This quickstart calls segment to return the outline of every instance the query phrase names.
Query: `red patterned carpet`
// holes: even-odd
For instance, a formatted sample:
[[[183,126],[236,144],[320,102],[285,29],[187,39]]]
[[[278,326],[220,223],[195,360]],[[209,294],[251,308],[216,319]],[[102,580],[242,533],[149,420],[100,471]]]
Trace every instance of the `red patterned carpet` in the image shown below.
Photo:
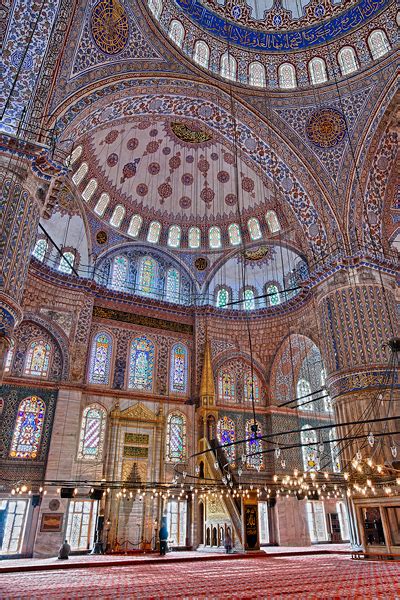
[[[76,570],[41,571],[18,574],[2,574],[0,578],[0,599],[78,599],[82,600],[103,599],[143,599],[162,598],[209,599],[215,600],[232,598],[249,599],[281,599],[292,598],[299,600],[379,599],[392,600],[400,598],[400,563],[352,561],[348,556],[332,555],[307,556],[264,558],[222,561],[179,563],[105,567]]]

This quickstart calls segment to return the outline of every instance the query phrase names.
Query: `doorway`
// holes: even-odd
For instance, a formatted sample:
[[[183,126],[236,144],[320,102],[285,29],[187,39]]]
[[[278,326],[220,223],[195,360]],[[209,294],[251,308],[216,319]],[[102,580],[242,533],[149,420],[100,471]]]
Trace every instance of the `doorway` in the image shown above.
[[[68,541],[73,551],[83,550],[87,550],[92,547],[94,539],[96,518],[97,516],[98,501],[87,501],[71,500],[69,506],[66,532],[65,537]]]

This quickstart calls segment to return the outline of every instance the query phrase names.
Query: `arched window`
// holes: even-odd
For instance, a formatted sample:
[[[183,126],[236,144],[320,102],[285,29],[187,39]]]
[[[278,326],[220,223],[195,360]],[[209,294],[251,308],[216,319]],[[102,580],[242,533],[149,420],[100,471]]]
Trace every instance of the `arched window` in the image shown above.
[[[180,246],[181,232],[181,228],[177,225],[171,225],[168,232],[167,245],[174,248],[178,248]]]
[[[323,83],[327,81],[327,77],[326,66],[325,62],[322,58],[316,57],[309,61],[308,66],[311,83],[315,85]]]
[[[148,4],[151,11],[156,18],[159,18],[160,15],[162,10],[162,1],[160,0],[148,0]]]
[[[26,356],[24,374],[30,376],[46,378],[49,372],[49,367],[51,352],[51,348],[50,344],[42,340],[38,340],[31,342]]]
[[[44,401],[36,396],[30,396],[21,401],[19,405],[12,438],[9,456],[12,458],[31,459],[36,459],[38,454],[43,428],[46,407]]]
[[[13,339],[11,339],[10,345],[7,352],[4,365],[4,372],[7,373],[11,371],[11,367],[12,365],[15,348],[15,343]]]
[[[292,89],[297,87],[296,71],[294,65],[287,63],[282,63],[278,69],[278,73],[279,87],[283,89]]]
[[[90,383],[96,384],[109,385],[109,380],[111,363],[112,347],[112,343],[111,336],[103,332],[97,334],[93,340],[92,344],[90,360],[89,379]]]
[[[136,214],[131,217],[130,223],[127,232],[129,236],[133,237],[137,237],[139,234],[143,219],[142,219],[141,215]]]
[[[157,243],[159,239],[161,230],[161,225],[158,221],[155,221],[151,222],[148,230],[147,241],[151,243]]]
[[[73,149],[71,153],[67,158],[65,162],[65,164],[69,167],[70,167],[78,160],[82,153],[83,147],[80,145]]]
[[[170,388],[171,392],[186,393],[187,389],[188,354],[185,345],[178,343],[173,346],[171,354],[170,379]]]
[[[96,179],[92,178],[88,183],[82,193],[82,197],[84,201],[88,202],[91,198],[96,190],[98,185]]]
[[[180,279],[178,271],[174,268],[170,268],[167,272],[166,281],[166,300],[170,302],[179,302],[180,283]]]
[[[253,372],[253,379],[251,376],[251,371],[247,371],[244,375],[244,402],[251,402],[253,397],[255,403],[259,403],[260,399],[259,385],[259,381],[257,375]]]
[[[232,419],[226,416],[224,416],[218,420],[217,425],[217,437],[220,444],[228,444],[234,442],[236,438],[235,429],[235,425]],[[234,445],[228,446],[223,449],[228,461],[233,468],[235,465],[235,460],[236,452],[235,447]]]
[[[256,240],[261,239],[262,235],[260,224],[257,218],[253,217],[251,217],[248,221],[247,223],[250,236],[251,240]]]
[[[267,301],[268,305],[273,306],[279,305],[281,301],[280,294],[278,287],[274,284],[272,284],[267,287],[266,291],[267,297]]]
[[[179,462],[184,460],[186,455],[186,418],[180,413],[173,413],[168,416],[167,423],[167,446],[166,451],[167,457],[167,461],[172,462]]]
[[[276,212],[272,210],[268,210],[266,214],[266,220],[270,233],[273,234],[278,232],[282,229],[281,228]]]
[[[110,224],[114,227],[119,227],[121,224],[125,215],[125,207],[121,205],[117,205],[114,209],[113,213],[110,219]]]
[[[326,373],[325,368],[322,368],[321,371],[321,379],[320,377],[321,383],[322,393],[324,401],[324,408],[326,412],[333,412],[333,408],[331,399],[326,388]]]
[[[210,248],[215,249],[217,249],[221,247],[221,233],[220,228],[216,226],[212,226],[209,230],[209,244]]]
[[[266,80],[265,67],[261,63],[257,62],[252,62],[249,67],[249,81],[250,85],[258,87],[266,87]]]
[[[43,261],[45,257],[48,245],[47,240],[43,239],[38,239],[33,250],[32,254],[36,259],[42,262],[44,262]]]
[[[219,371],[218,378],[218,390],[219,398],[220,402],[226,403],[231,403],[236,401],[235,377],[233,372],[227,369],[223,369]]]
[[[302,429],[301,434],[302,451],[304,471],[309,472],[314,472],[320,470],[320,463],[318,454],[317,441],[317,435],[315,430],[311,429],[309,425],[305,425]]]
[[[115,256],[112,263],[111,274],[111,286],[113,289],[122,291],[125,290],[127,280],[128,270],[128,259],[124,256]]]
[[[76,171],[72,177],[72,180],[75,185],[79,185],[79,184],[83,179],[86,175],[88,171],[88,164],[84,162],[80,166],[77,171]]]
[[[329,438],[330,450],[331,454],[332,468],[334,473],[340,473],[341,469],[340,461],[339,457],[340,451],[338,442],[336,441],[337,437],[336,429],[334,428],[329,431]]]
[[[68,274],[72,273],[74,265],[75,259],[75,255],[74,253],[70,251],[65,251],[67,252],[63,252],[58,268],[60,272]]]
[[[312,396],[312,392],[310,382],[303,378],[300,378],[297,383],[297,388],[296,386],[297,394],[297,399],[298,407],[304,410],[313,410]]]
[[[200,247],[201,237],[201,233],[199,228],[197,227],[190,227],[188,235],[188,244],[190,248],[195,249]]]
[[[341,48],[338,54],[338,61],[342,75],[346,75],[352,73],[358,69],[358,64],[356,54],[353,48],[349,46]]]
[[[229,291],[227,288],[220,288],[217,293],[216,304],[218,308],[225,308],[227,304],[230,300],[230,296]]]
[[[105,409],[96,404],[85,407],[82,416],[78,452],[77,458],[80,460],[88,460],[93,461],[101,459],[103,448],[105,435],[106,421],[107,414]]]
[[[175,19],[173,19],[170,24],[169,30],[169,34],[168,32],[170,38],[178,47],[182,47],[184,36],[185,33],[184,28],[181,22]]]
[[[230,224],[228,228],[228,232],[230,244],[235,246],[240,244],[241,242],[241,234],[239,225],[238,225],[234,223]]]
[[[132,341],[130,351],[128,388],[148,391],[152,391],[153,385],[154,366],[155,350],[154,345],[149,339],[144,336],[141,336]]]
[[[141,259],[140,264],[138,276],[138,292],[148,296],[155,295],[157,291],[156,282],[157,264],[155,260],[149,256],[146,256]]]
[[[210,52],[209,46],[202,40],[198,40],[195,44],[194,49],[194,53],[193,57],[194,61],[204,68],[208,68],[209,64]]]
[[[373,59],[377,59],[387,54],[391,47],[388,39],[385,32],[382,30],[375,30],[368,36],[368,45]]]
[[[106,193],[102,193],[94,209],[94,211],[97,215],[102,216],[103,216],[106,209],[110,201],[110,196]]]
[[[254,293],[253,289],[247,287],[244,291],[243,298],[244,302],[243,303],[243,308],[246,310],[254,310],[255,308],[255,302]]]
[[[220,62],[220,75],[225,78],[231,80],[236,80],[237,70],[237,64],[236,60],[233,55],[226,51],[221,57]]]
[[[246,467],[248,468],[260,470],[264,465],[262,450],[262,443],[261,439],[258,439],[262,434],[260,423],[256,421],[257,428],[256,432],[252,431],[254,420],[248,420],[245,427],[246,435]]]

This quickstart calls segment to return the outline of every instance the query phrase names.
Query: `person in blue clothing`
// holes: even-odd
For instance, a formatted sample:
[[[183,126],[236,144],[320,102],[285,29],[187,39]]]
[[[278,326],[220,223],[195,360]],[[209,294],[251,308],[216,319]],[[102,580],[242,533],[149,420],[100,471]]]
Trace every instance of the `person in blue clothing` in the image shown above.
[[[159,531],[160,547],[160,554],[161,556],[165,556],[168,549],[168,533],[167,522],[166,517],[163,517],[162,520],[161,527]]]

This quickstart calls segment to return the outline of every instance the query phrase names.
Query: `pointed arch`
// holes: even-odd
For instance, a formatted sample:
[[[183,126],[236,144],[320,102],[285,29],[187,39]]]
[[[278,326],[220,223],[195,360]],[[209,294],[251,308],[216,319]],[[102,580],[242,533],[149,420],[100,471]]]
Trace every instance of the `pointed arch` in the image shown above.
[[[181,412],[173,412],[168,415],[167,422],[166,451],[166,457],[168,462],[180,462],[186,459],[186,418]]]
[[[100,197],[94,209],[94,211],[97,215],[102,216],[103,216],[108,205],[110,201],[110,197],[107,193],[103,192]]]
[[[279,220],[275,211],[273,210],[269,210],[266,214],[266,219],[267,225],[271,234],[277,233],[281,230],[281,226]]]
[[[152,221],[149,226],[147,237],[147,241],[154,244],[158,243],[161,231],[161,224],[157,221]]]
[[[228,227],[228,233],[230,244],[234,246],[240,245],[241,241],[241,233],[239,225],[235,223],[231,223]]]
[[[18,407],[10,449],[9,455],[11,458],[26,459],[37,459],[43,430],[46,407],[45,402],[37,396],[29,396],[21,401]]]
[[[262,233],[259,221],[256,217],[252,217],[248,220],[247,224],[250,237],[252,241],[258,240],[262,238]]]
[[[105,332],[100,332],[95,335],[92,341],[89,370],[89,382],[93,384],[102,385],[109,385],[111,367],[112,345],[112,339],[111,335]]]
[[[84,201],[87,202],[89,201],[95,192],[98,186],[97,180],[93,178],[89,180],[89,181],[84,189],[81,194]]]
[[[116,227],[120,227],[125,215],[125,207],[122,205],[117,205],[114,209],[113,213],[109,221],[111,226]]]
[[[181,343],[177,343],[172,348],[171,353],[170,376],[170,391],[173,393],[186,394],[187,390],[188,376],[188,351],[186,346]]]
[[[170,24],[168,34],[170,38],[178,47],[182,47],[183,42],[185,34],[184,28],[181,22],[176,19],[173,19]]]
[[[81,424],[77,459],[81,460],[96,461],[101,459],[103,451],[106,426],[107,412],[104,407],[96,403],[92,403],[83,410]]]
[[[190,248],[195,249],[199,248],[201,244],[201,233],[200,228],[193,226],[194,227],[190,227],[188,234],[188,244]]]
[[[72,177],[72,180],[75,185],[78,186],[87,174],[89,168],[87,163],[83,162],[79,167]]]

